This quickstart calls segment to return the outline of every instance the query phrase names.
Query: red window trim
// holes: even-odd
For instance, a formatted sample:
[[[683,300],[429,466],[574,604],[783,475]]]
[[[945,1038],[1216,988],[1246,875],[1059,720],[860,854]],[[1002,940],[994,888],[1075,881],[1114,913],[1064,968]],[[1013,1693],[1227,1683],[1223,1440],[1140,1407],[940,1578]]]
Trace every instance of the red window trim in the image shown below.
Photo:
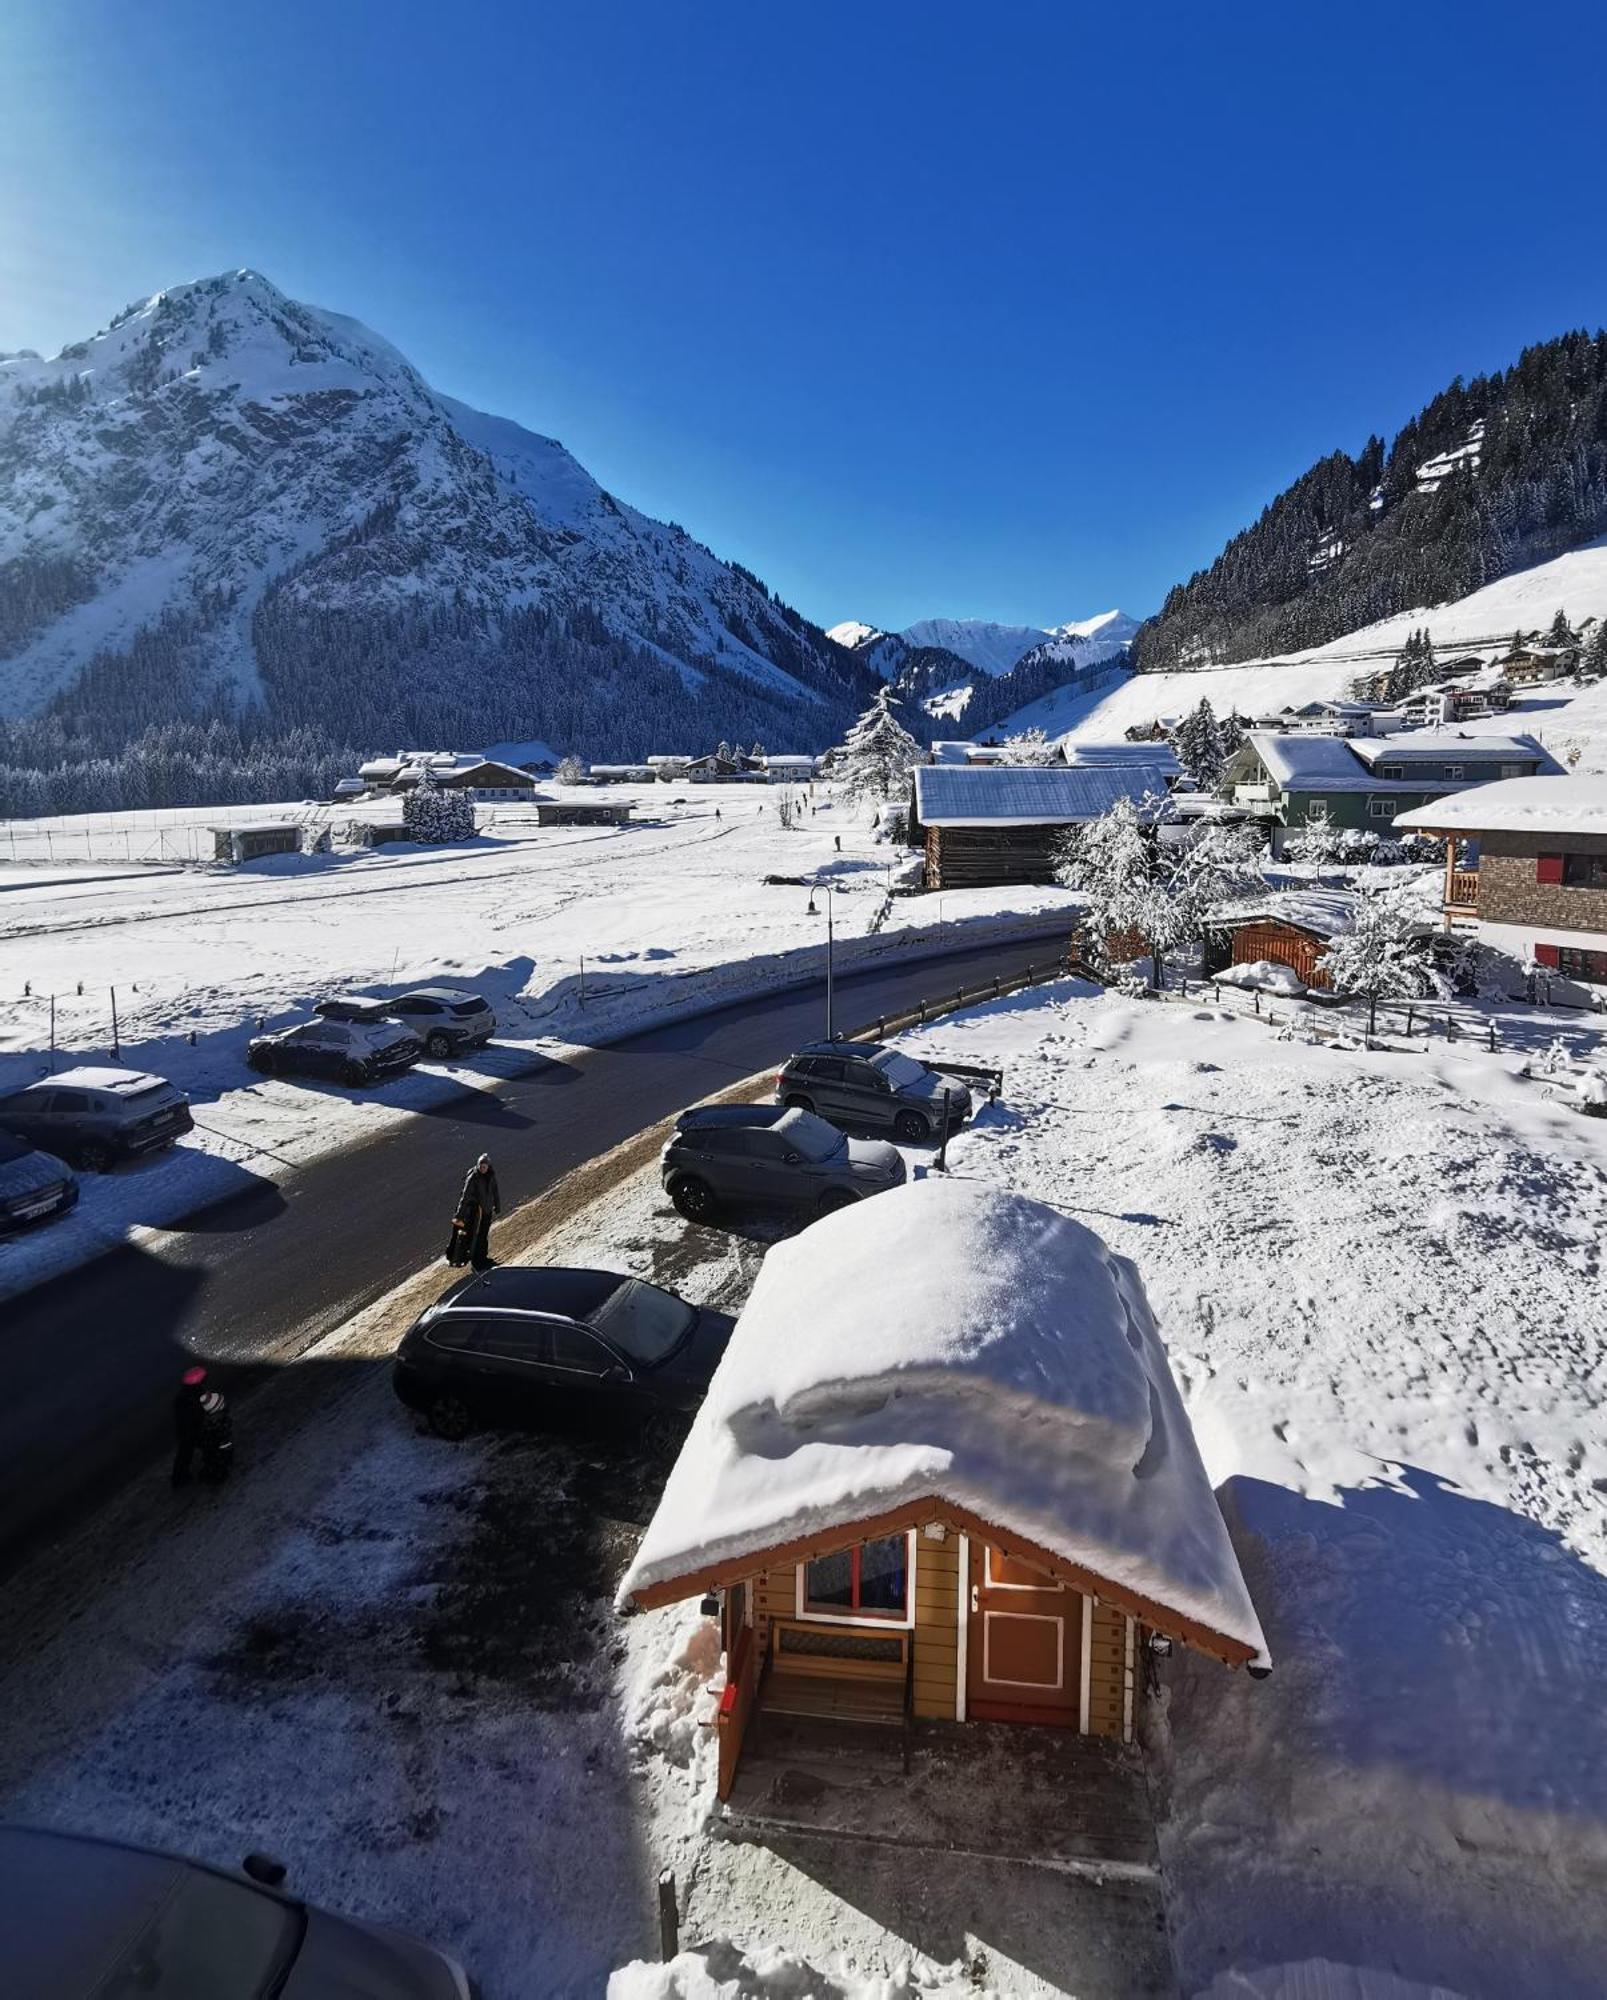
[[[1560,946],[1555,944],[1537,943],[1533,949],[1536,962],[1550,969],[1558,969]]]

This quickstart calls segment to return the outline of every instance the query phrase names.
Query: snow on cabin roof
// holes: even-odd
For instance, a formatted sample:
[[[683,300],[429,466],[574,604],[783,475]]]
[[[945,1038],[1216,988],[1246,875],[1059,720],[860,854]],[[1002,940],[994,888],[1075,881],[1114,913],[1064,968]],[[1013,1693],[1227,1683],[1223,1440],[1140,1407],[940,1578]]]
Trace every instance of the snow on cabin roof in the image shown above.
[[[1355,893],[1341,890],[1303,889],[1267,894],[1220,907],[1212,912],[1212,921],[1228,929],[1244,924],[1269,920],[1288,924],[1319,937],[1329,939],[1347,934],[1353,929],[1358,898]]]
[[[1051,825],[1079,822],[1099,817],[1123,797],[1136,801],[1166,791],[1166,774],[1152,763],[1138,766],[1007,767],[989,766],[917,766],[914,773],[917,818],[927,826]]]
[[[1173,777],[1181,775],[1183,767],[1171,744],[1155,742],[1078,741],[1066,736],[1057,743],[1069,765],[1088,767],[1143,766]]]
[[[915,1502],[942,1501],[1266,1659],[1265,1642],[1135,1268],[1088,1229],[1044,1204],[976,1182],[924,1179],[838,1212],[770,1250],[619,1593],[620,1604],[657,1587],[692,1595],[711,1571],[799,1540],[848,1530]]]
[[[1353,754],[1350,740],[1309,733],[1282,734],[1256,731],[1245,739],[1272,778],[1285,789],[1373,790],[1379,783]]]
[[[1504,736],[1469,735],[1457,730],[1444,730],[1355,741],[1351,746],[1355,755],[1370,767],[1381,761],[1409,763],[1422,760],[1437,762],[1473,757],[1483,761],[1504,761],[1533,763],[1541,771],[1560,772],[1561,766],[1532,738],[1524,735]]]
[[[1517,831],[1559,835],[1570,833],[1607,834],[1607,775],[1577,776],[1539,775],[1509,779],[1474,787],[1399,816],[1394,823],[1405,830]]]

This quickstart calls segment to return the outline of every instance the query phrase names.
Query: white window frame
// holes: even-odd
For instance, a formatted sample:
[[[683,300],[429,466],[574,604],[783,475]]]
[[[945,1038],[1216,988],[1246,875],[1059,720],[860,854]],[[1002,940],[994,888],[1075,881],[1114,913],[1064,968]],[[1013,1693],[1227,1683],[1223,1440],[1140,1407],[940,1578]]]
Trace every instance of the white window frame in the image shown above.
[[[1464,764],[1447,764],[1444,769],[1444,781],[1449,782],[1464,782],[1466,777],[1466,768]]]
[[[813,1610],[806,1608],[808,1557],[798,1561],[795,1572],[795,1618],[801,1622],[889,1631],[913,1630],[915,1622],[918,1548],[918,1537],[915,1529],[907,1530],[906,1591],[906,1611],[904,1616]],[[894,1538],[875,1536],[866,1539],[878,1540]]]
[[[1394,817],[1397,811],[1402,809],[1395,800],[1390,798],[1368,797],[1368,818],[1390,819]]]

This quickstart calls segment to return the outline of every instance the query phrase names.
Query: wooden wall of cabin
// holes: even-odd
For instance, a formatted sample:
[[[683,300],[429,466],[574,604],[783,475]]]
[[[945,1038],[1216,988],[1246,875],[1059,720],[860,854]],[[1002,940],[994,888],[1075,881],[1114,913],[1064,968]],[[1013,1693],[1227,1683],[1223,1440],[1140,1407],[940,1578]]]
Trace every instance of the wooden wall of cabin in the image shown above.
[[[932,890],[980,886],[1053,883],[1053,848],[1067,829],[1063,826],[928,827],[926,833],[926,888]]]
[[[960,1533],[951,1527],[942,1541],[932,1538],[924,1529],[916,1535],[914,1662],[913,1708],[918,1717],[954,1720],[957,1703]]]
[[[1307,987],[1327,988],[1331,981],[1320,963],[1327,950],[1327,943],[1289,925],[1274,920],[1238,926],[1233,933],[1232,963],[1253,964],[1262,960],[1289,966]]]
[[[1135,1701],[1135,1657],[1133,1620],[1103,1601],[1092,1604],[1090,1647],[1088,1727],[1091,1733],[1130,1741]]]

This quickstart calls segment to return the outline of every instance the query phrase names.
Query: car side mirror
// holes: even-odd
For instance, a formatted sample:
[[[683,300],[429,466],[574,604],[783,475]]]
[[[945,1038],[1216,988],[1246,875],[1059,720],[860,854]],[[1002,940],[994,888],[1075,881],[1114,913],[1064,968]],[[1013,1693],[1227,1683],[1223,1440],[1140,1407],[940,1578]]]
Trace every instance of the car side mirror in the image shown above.
[[[632,1379],[629,1371],[621,1365],[616,1364],[610,1366],[604,1371],[602,1379],[605,1384],[612,1385],[622,1385],[627,1383]]]
[[[784,1164],[791,1165],[795,1165],[800,1163],[800,1155],[795,1152],[788,1152],[784,1157]]]

